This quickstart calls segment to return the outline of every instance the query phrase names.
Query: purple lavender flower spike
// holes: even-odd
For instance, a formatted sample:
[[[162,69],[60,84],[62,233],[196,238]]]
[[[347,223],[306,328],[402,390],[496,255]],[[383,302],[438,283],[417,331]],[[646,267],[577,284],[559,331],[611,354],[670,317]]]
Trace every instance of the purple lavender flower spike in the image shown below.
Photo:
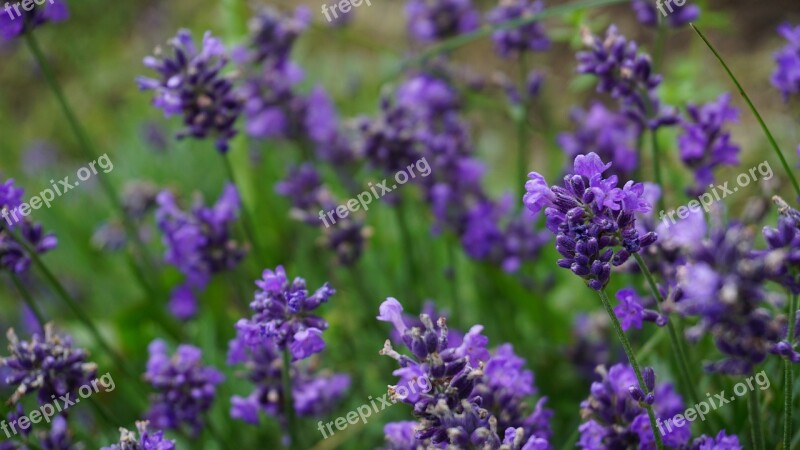
[[[629,181],[621,188],[617,187],[618,179],[614,174],[605,179],[603,174],[612,165],[603,162],[596,153],[575,157],[573,174],[565,175],[562,186],[547,187],[544,177],[533,171],[525,185],[527,192],[523,199],[525,206],[534,213],[544,208],[548,229],[556,235],[556,248],[563,257],[558,262],[559,267],[568,269],[585,280],[588,286],[595,290],[601,290],[608,284],[612,264],[617,266],[626,262],[631,255],[654,243],[658,237],[652,231],[640,237],[635,225],[635,214],[650,212],[650,206],[644,197],[644,185]]]
[[[88,354],[82,349],[74,348],[71,337],[56,334],[52,324],[46,324],[44,334],[34,333],[30,341],[20,341],[12,328],[7,331],[9,356],[0,358],[0,366],[11,369],[4,382],[15,390],[10,399],[10,403],[17,403],[23,396],[36,393],[38,402],[42,404],[51,402],[53,397],[77,393],[79,387],[89,382],[96,376],[97,366],[88,360]]]
[[[716,437],[709,437],[704,435],[694,440],[688,448],[688,450],[742,450],[743,448],[739,441],[738,437],[736,435],[728,436],[724,430],[721,430]]]
[[[101,448],[101,450],[173,450],[176,448],[174,440],[165,439],[163,431],[150,432],[148,429],[148,421],[140,421],[136,423],[138,435],[121,427],[120,431],[121,437],[119,442],[108,447]]]
[[[247,377],[256,387],[247,397],[232,396],[231,417],[252,424],[258,424],[260,411],[282,421],[286,418],[284,410],[282,376],[282,356],[279,348],[270,340],[252,344],[246,331],[239,327],[236,338],[229,343],[228,364],[245,364],[247,368]],[[311,369],[313,365],[293,364],[291,368],[292,388],[292,395],[295,411],[298,415],[306,417],[323,415],[331,410],[350,387],[350,377],[345,374],[336,373],[332,374],[325,371],[316,372]]]
[[[780,215],[777,228],[764,227],[763,234],[769,248],[766,260],[766,267],[769,279],[777,282],[796,295],[800,294],[800,212],[790,206],[781,198],[775,196],[774,201],[779,206]]]
[[[668,319],[656,311],[644,308],[643,301],[635,291],[630,288],[625,288],[617,292],[616,297],[620,304],[613,309],[619,319],[623,330],[627,330],[633,327],[641,329],[643,321],[652,322],[660,326],[666,325]]]
[[[192,317],[196,311],[195,294],[204,290],[212,275],[234,268],[245,256],[246,250],[230,237],[230,229],[241,205],[236,187],[228,183],[215,204],[210,207],[203,206],[201,198],[197,197],[190,213],[179,208],[173,193],[163,190],[157,197],[158,209],[156,213],[156,220],[163,235],[163,241],[166,247],[165,261],[179,269],[186,278],[185,283],[173,291],[169,307],[175,315],[184,320]]]
[[[513,54],[521,55],[525,52],[538,52],[547,50],[550,46],[550,42],[541,23],[533,22],[522,26],[506,30],[498,30],[493,33],[492,38],[499,54],[505,58]],[[495,25],[500,24],[523,17],[529,17],[540,13],[544,8],[544,3],[540,0],[502,0],[487,16],[488,22]]]
[[[21,9],[19,4],[10,3],[5,5],[5,9],[0,11],[0,34],[6,41],[10,41],[21,35],[25,32],[30,32],[34,29],[40,26],[50,22],[56,23],[66,21],[69,17],[69,12],[65,0],[49,0],[40,4],[31,5],[32,9],[28,11]]]
[[[581,403],[581,414],[585,421],[580,427],[578,447],[587,450],[604,450],[612,448],[627,448],[632,446],[642,450],[652,450],[656,448],[647,413],[641,400],[635,400],[632,391],[639,391],[635,374],[632,368],[626,364],[616,364],[607,370],[602,366],[598,367],[597,372],[602,377],[600,381],[592,383],[590,397]],[[654,386],[654,397],[651,403],[657,417],[663,419],[670,418],[684,410],[683,400],[668,383],[656,385],[654,375],[650,374],[646,376],[648,385]],[[663,430],[664,444],[670,448],[681,448],[688,443],[690,436],[689,425]]]
[[[652,1],[644,0],[632,0],[631,5],[635,12],[639,22],[645,25],[653,27],[658,26],[658,18],[659,14],[665,16],[668,25],[673,28],[679,28],[689,23],[698,19],[700,15],[700,8],[696,5],[688,3],[679,6],[673,2],[659,3],[655,6]]]
[[[298,7],[292,17],[284,15],[272,7],[263,7],[256,14],[249,24],[250,32],[250,38],[249,43],[250,59],[257,63],[263,63],[269,66],[283,66],[288,60],[296,40],[309,25],[311,16],[310,10],[305,7]]]
[[[431,42],[474,31],[479,25],[480,19],[478,11],[474,7],[471,0],[410,0],[406,5],[409,33],[416,39],[422,42]]]
[[[689,104],[687,108],[689,119],[682,122],[683,134],[678,137],[681,160],[694,171],[697,181],[697,186],[689,191],[689,195],[695,196],[705,192],[706,186],[714,182],[713,169],[721,165],[739,165],[738,155],[741,148],[730,141],[730,132],[724,129],[726,122],[737,122],[739,115],[738,109],[730,106],[730,94],[722,94],[716,101],[701,105]]]
[[[325,345],[320,333],[329,326],[323,318],[309,314],[334,295],[335,290],[326,283],[310,296],[303,278],[296,278],[290,283],[282,266],[278,266],[275,271],[264,269],[263,278],[255,283],[259,289],[250,305],[254,312],[252,319],[241,319],[236,325],[237,329],[245,335],[248,345],[256,345],[270,340],[281,350],[289,349],[294,361],[306,358],[323,350]]]
[[[224,380],[223,375],[213,367],[201,365],[202,354],[200,349],[190,345],[180,345],[172,356],[169,355],[166,343],[160,340],[156,340],[150,343],[148,350],[150,355],[144,377],[151,385],[156,392],[151,398],[148,419],[156,428],[178,430],[185,424],[193,435],[198,435],[203,426],[203,414],[210,409],[216,395],[216,386]]]
[[[774,55],[776,66],[771,78],[772,83],[781,93],[786,102],[794,95],[800,94],[800,25],[793,27],[787,23],[779,26],[778,33],[788,41],[786,45]]]
[[[198,51],[191,34],[188,30],[180,30],[175,38],[168,42],[173,49],[173,56],[165,56],[161,48],[157,48],[154,56],[149,56],[144,59],[144,65],[160,74],[160,78],[137,77],[140,90],[155,90],[153,104],[164,111],[167,116],[182,115],[185,127],[176,137],[180,138],[191,137],[199,139],[212,138],[216,140],[216,148],[223,153],[227,152],[230,140],[237,134],[234,125],[242,109],[242,102],[234,91],[232,80],[221,74],[228,61],[223,43],[208,32],[203,37],[202,48]]]
[[[387,423],[384,427],[384,433],[386,442],[385,446],[380,450],[417,450],[421,448],[415,439],[416,429],[418,423],[414,421],[403,421],[401,422],[395,422]]]

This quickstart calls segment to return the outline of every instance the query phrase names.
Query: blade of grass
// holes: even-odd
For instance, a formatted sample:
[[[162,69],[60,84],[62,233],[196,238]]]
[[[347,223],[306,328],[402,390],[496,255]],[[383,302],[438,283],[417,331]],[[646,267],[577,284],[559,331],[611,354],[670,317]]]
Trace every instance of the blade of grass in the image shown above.
[[[800,186],[789,165],[784,155],[780,149],[774,137],[765,122],[740,83],[719,53],[697,26],[692,23],[690,25],[699,36],[705,43],[718,60],[733,82],[736,86],[739,92],[746,102],[759,123],[763,131],[767,137],[772,147],[780,160],[782,165],[794,188],[797,197],[800,198]]]

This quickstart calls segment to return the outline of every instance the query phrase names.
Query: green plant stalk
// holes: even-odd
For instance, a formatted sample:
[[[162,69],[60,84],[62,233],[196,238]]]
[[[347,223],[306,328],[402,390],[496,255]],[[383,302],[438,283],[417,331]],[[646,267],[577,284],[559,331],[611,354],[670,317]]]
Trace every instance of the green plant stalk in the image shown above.
[[[242,223],[246,234],[252,245],[260,269],[261,268],[266,267],[266,260],[261,250],[260,242],[256,238],[255,228],[254,227],[253,216],[250,210],[243,201],[242,204]],[[228,154],[223,154],[222,156],[227,176],[237,189],[237,191],[241,192],[240,187],[237,182]]]
[[[792,406],[794,373],[793,375],[793,363],[786,358],[784,362],[784,425],[783,446],[784,450],[790,450],[793,431],[793,410]],[[798,295],[791,293],[791,299],[789,304],[787,341],[793,349],[794,344],[795,324],[796,313],[798,308]]]
[[[409,279],[406,288],[409,295],[416,297],[416,291],[411,287],[415,285],[414,281],[420,280],[415,258],[416,254],[413,244],[413,240],[409,225],[407,220],[405,204],[405,198],[401,198],[399,204],[394,208],[397,218],[397,220],[401,235],[402,244],[405,248],[406,254]],[[413,305],[418,306],[416,298],[408,299],[414,301]]]
[[[751,389],[749,393],[748,409],[752,435],[751,436],[754,450],[765,450],[765,441],[761,421],[759,396],[757,390]]]
[[[692,23],[691,26],[694,30],[705,43],[720,63],[737,88],[740,94],[744,99],[753,113],[779,159],[794,188],[797,197],[800,197],[800,186],[782,151],[780,149],[774,137],[765,122],[736,77],[712,44],[708,40],[698,27]]]
[[[13,283],[22,297],[24,301],[35,317],[42,331],[45,329],[46,321],[44,317],[27,289],[15,273],[11,273],[10,276]]]
[[[56,292],[61,300],[66,304],[83,324],[98,343],[109,355],[123,372],[131,379],[136,380],[137,378],[127,365],[124,360],[105,339],[92,321],[71,297],[63,286],[44,263],[41,259],[36,251],[32,249],[24,239],[21,239],[13,233],[9,233],[12,239],[24,248],[24,249],[33,262]]]
[[[614,329],[623,346],[625,352],[634,371],[640,388],[645,394],[649,393],[646,386],[638,363],[629,341],[626,336],[612,307],[605,289],[603,289],[597,292],[612,323]],[[646,410],[649,418],[652,433],[658,450],[663,450],[663,444],[662,437],[657,427],[655,415],[651,405],[643,404],[643,406]]]
[[[527,148],[528,135],[527,130],[529,111],[529,100],[527,96],[526,90],[527,66],[524,54],[520,54],[519,59],[518,89],[521,99],[519,105],[512,106],[512,113],[517,125],[517,173],[518,193],[517,197],[518,201],[515,202],[515,210],[519,211],[523,205],[521,200],[526,192],[525,187],[527,178],[528,160]]]
[[[288,348],[283,351],[282,379],[284,399],[284,411],[288,424],[288,429],[290,438],[289,449],[300,449],[299,442],[299,436],[297,428],[297,420],[293,404],[291,372],[291,357]]]
[[[433,45],[409,60],[391,75],[393,79],[409,68],[423,63],[431,58],[444,53],[449,53],[456,49],[490,35],[496,31],[512,29],[549,18],[562,16],[579,10],[593,8],[627,2],[629,0],[585,0],[563,5],[551,7],[533,15],[525,15],[517,19],[494,25],[485,25],[472,32],[450,38]]]
[[[682,345],[672,320],[668,318],[667,323],[667,327],[672,347],[678,361],[681,376],[684,384],[688,390],[693,402],[696,404],[700,403],[699,395],[693,382],[690,374],[688,360],[684,347]],[[648,283],[650,290],[655,297],[657,306],[659,313],[663,315],[662,306],[664,299],[659,290],[651,273],[642,258],[638,253],[634,253],[634,257],[640,269],[644,275]]]
[[[54,94],[71,129],[79,143],[79,148],[83,151],[85,159],[97,159],[97,153],[80,122],[70,106],[39,45],[33,33],[28,30],[24,34],[27,45],[38,64],[45,80]],[[97,177],[100,185],[111,202],[114,208],[118,210],[121,215],[125,229],[139,250],[146,264],[154,271],[157,266],[154,260],[150,254],[130,216],[125,210],[111,182],[105,177]]]

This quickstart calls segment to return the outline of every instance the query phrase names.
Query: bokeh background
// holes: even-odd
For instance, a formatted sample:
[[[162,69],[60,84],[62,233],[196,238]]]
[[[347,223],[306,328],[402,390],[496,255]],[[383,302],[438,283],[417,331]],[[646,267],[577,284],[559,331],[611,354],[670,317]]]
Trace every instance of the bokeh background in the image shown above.
[[[283,264],[291,276],[303,276],[313,288],[328,280],[339,291],[322,311],[329,324],[324,366],[353,376],[351,391],[329,421],[384,393],[396,363],[378,354],[389,328],[372,320],[381,301],[390,295],[417,307],[428,298],[451,313],[451,326],[465,328],[480,322],[493,345],[510,341],[535,373],[540,394],[550,397],[556,446],[566,443],[579,423],[579,402],[587,396],[590,378],[575,369],[574,361],[581,353],[575,327],[576,316],[597,310],[597,298],[575,278],[555,267],[556,253],[549,245],[537,262],[514,274],[468,259],[459,248],[451,267],[445,239],[430,236],[431,217],[424,207],[409,207],[404,213],[415,236],[410,249],[403,242],[393,206],[375,201],[365,217],[372,234],[361,261],[354,267],[341,267],[330,252],[320,245],[318,231],[291,220],[288,201],[274,193],[275,184],[299,156],[293,146],[278,142],[251,144],[232,153],[235,169],[244,176],[244,201],[252,206],[270,267]],[[83,0],[70,2],[71,20],[39,29],[36,34],[68,97],[101,154],[107,152],[115,168],[105,176],[121,191],[132,180],[148,181],[186,195],[198,190],[209,200],[217,198],[226,177],[220,158],[209,142],[173,139],[180,124],[150,106],[151,94],[139,92],[133,78],[146,72],[141,59],[184,27],[198,36],[208,29],[230,44],[241,41],[251,6],[230,0],[121,1]],[[554,141],[555,134],[570,129],[569,110],[595,95],[591,80],[574,73],[582,25],[599,32],[612,22],[649,52],[661,52],[657,70],[664,74],[663,101],[675,105],[712,100],[724,91],[736,92],[712,55],[690,28],[670,29],[658,45],[656,32],[639,24],[627,2],[545,21],[554,48],[531,59],[531,65],[541,70],[546,79],[531,118],[530,166],[556,180],[567,160]],[[148,342],[165,334],[152,319],[166,298],[152,298],[139,286],[124,254],[105,252],[92,243],[92,235],[115,215],[95,180],[54,201],[52,208],[35,211],[32,217],[57,234],[60,246],[45,259],[134,368],[144,371]],[[379,108],[379,96],[403,80],[398,71],[406,57],[424,48],[408,39],[402,1],[375,0],[350,12],[351,22],[341,28],[326,25],[318,1],[270,3],[289,10],[303,3],[311,9],[314,25],[301,36],[293,57],[307,72],[301,91],[320,84],[331,93],[344,118],[375,115]],[[30,54],[20,41],[0,44],[0,174],[15,178],[32,195],[87,163]],[[796,0],[742,1],[697,1],[703,12],[699,22],[738,75],[796,167],[800,106],[784,103],[769,81],[775,51],[784,43],[775,31],[780,22],[800,22],[800,4]],[[211,416],[217,428],[245,448],[276,448],[280,429],[267,419],[257,428],[227,419],[229,394],[248,392],[247,383],[236,379],[236,368],[226,366],[225,353],[236,320],[242,316],[240,291],[232,285],[257,278],[260,273],[246,270],[231,278],[217,276],[204,297],[199,318],[182,327],[187,340],[203,349],[206,361],[224,371],[228,379]],[[465,108],[477,153],[488,166],[487,183],[490,193],[516,192],[515,128],[501,91],[468,92]],[[742,168],[769,159],[776,176],[726,200],[732,216],[767,208],[769,196],[788,187],[759,127],[739,97],[733,96],[742,120],[731,132],[742,148]],[[302,422],[308,447],[363,449],[381,445],[384,423],[409,417],[408,406],[398,405],[319,444],[315,420]],[[497,57],[486,37],[455,51],[455,63],[479,77],[516,74],[516,66]],[[42,283],[30,283],[48,315],[91,351],[103,374],[114,366]],[[683,189],[691,182],[691,174],[681,170],[673,133],[661,135],[668,174],[668,208],[686,204]],[[127,388],[120,374],[115,392],[97,397],[129,427],[142,413],[142,395]],[[647,340],[633,333],[642,355],[665,379],[672,380],[666,339]],[[2,276],[0,326],[21,326],[22,305],[8,279]],[[700,380],[702,392],[718,392],[733,383],[717,375]],[[89,424],[86,431],[99,442],[114,442],[117,431]],[[730,404],[724,413],[744,431],[745,402]],[[765,391],[765,409],[781,403],[775,388]],[[176,270],[166,268],[165,283],[175,286],[181,278]],[[361,185],[383,178],[366,170],[358,174]],[[149,241],[157,253],[163,251],[154,226]],[[739,169],[721,170],[718,180],[733,180]],[[417,199],[420,193],[410,184],[402,194]],[[777,429],[778,418],[766,416],[767,430]],[[615,279],[615,288],[627,284],[624,275]],[[495,2],[479,1],[484,12]]]

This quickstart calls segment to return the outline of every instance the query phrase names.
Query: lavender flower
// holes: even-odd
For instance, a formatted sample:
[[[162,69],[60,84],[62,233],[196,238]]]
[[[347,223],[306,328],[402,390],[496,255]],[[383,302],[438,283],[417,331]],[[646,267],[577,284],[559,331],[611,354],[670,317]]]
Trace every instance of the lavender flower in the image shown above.
[[[740,443],[738,438],[736,435],[728,436],[724,430],[721,430],[716,437],[709,437],[704,435],[694,440],[688,448],[690,450],[742,450],[743,448]]]
[[[384,427],[384,432],[386,444],[381,450],[421,450],[425,449],[422,445],[417,443],[415,436],[418,423],[414,421],[404,421],[400,422],[395,422],[387,423]]]
[[[192,137],[202,139],[210,137],[216,139],[216,148],[221,152],[227,152],[230,140],[236,135],[234,124],[242,109],[242,101],[235,95],[232,81],[221,73],[227,63],[225,48],[220,40],[213,37],[209,31],[203,36],[202,49],[198,51],[189,30],[180,30],[175,38],[168,42],[173,49],[173,57],[165,56],[160,48],[156,48],[154,56],[149,56],[144,59],[144,65],[160,74],[160,79],[138,77],[137,82],[141,90],[155,90],[153,104],[164,111],[167,116],[181,114],[183,118],[185,129],[178,134],[178,138]]]
[[[0,34],[5,40],[10,41],[26,32],[31,32],[36,28],[46,23],[52,22],[54,23],[66,21],[69,17],[69,13],[65,0],[49,0],[40,4],[27,4],[33,8],[26,11],[24,4],[22,10],[19,3],[5,3],[5,10],[0,11]]]
[[[682,122],[683,134],[678,138],[681,160],[690,168],[694,170],[698,186],[689,191],[689,195],[698,195],[705,191],[705,187],[714,181],[713,170],[719,165],[738,165],[740,147],[730,142],[730,132],[724,129],[726,122],[737,122],[739,115],[738,109],[730,106],[730,94],[722,94],[716,101],[701,105],[691,104],[687,106],[689,119]]]
[[[771,80],[772,84],[781,92],[785,101],[789,100],[791,96],[800,93],[800,25],[793,27],[787,23],[778,27],[778,33],[789,42],[782,49],[775,53],[774,58],[777,65],[772,75]]]
[[[709,238],[695,244],[696,248],[686,265],[678,269],[678,291],[674,297],[679,312],[687,316],[696,316],[701,320],[686,332],[688,339],[695,341],[708,333],[712,336],[718,349],[725,355],[725,359],[707,365],[706,369],[710,371],[738,375],[748,373],[758,364],[763,362],[772,347],[785,336],[781,322],[770,311],[766,302],[766,294],[763,286],[767,275],[764,256],[753,250],[753,233],[740,224],[732,223],[726,227],[712,229]]]
[[[590,397],[581,403],[581,415],[585,421],[579,428],[580,435],[577,447],[588,450],[602,450],[614,448],[637,448],[641,450],[651,450],[656,448],[647,412],[640,401],[634,399],[633,392],[639,392],[636,377],[632,368],[625,364],[616,364],[607,370],[602,365],[596,369],[602,380],[592,383]],[[683,400],[668,383],[655,385],[655,377],[651,369],[645,369],[645,380],[648,390],[654,392],[654,398],[650,398],[656,417],[662,419],[670,418],[684,411]],[[681,428],[676,426],[657,431],[662,433],[665,446],[672,448],[679,448],[688,443],[690,436],[690,428],[684,424]]]
[[[612,164],[605,164],[595,153],[576,156],[574,163],[574,173],[566,175],[562,186],[548,187],[543,176],[535,172],[530,173],[523,202],[534,214],[545,208],[548,229],[556,235],[556,248],[563,257],[558,262],[559,267],[571,270],[586,281],[588,286],[596,290],[602,290],[608,283],[612,264],[621,265],[633,254],[655,242],[657,237],[652,231],[640,237],[635,225],[634,213],[650,211],[650,204],[643,198],[644,188],[642,184],[629,181],[621,188],[617,187],[617,177],[613,175],[604,179],[603,174]]]
[[[475,30],[479,25],[480,18],[479,14],[472,4],[471,0],[410,0],[406,5],[409,33],[416,39],[423,42],[430,42],[444,39]]]
[[[222,374],[212,367],[205,367],[201,365],[202,354],[200,349],[190,345],[179,345],[173,357],[169,356],[166,343],[160,340],[155,340],[147,347],[150,355],[144,377],[152,386],[156,392],[151,398],[148,420],[158,429],[180,429],[185,423],[195,437],[203,428],[203,414],[209,410],[216,395],[216,386],[222,382],[224,378]]]
[[[521,26],[505,30],[498,30],[493,33],[492,38],[499,54],[505,58],[513,54],[521,55],[525,52],[544,51],[550,47],[550,41],[545,33],[544,28],[539,22],[532,22]],[[502,0],[487,16],[488,22],[494,25],[498,25],[525,17],[530,17],[539,14],[544,8],[544,3],[540,0]]]
[[[106,447],[101,448],[101,450],[175,450],[175,441],[164,438],[164,431],[159,431],[152,433],[148,431],[148,421],[140,421],[135,424],[139,434],[132,432],[120,427],[121,437],[119,443]]]
[[[451,445],[461,448],[468,448],[472,446],[496,448],[500,447],[500,439],[496,430],[497,420],[474,398],[473,391],[484,375],[482,366],[491,357],[486,347],[488,339],[481,335],[482,326],[476,325],[466,334],[462,343],[457,347],[450,346],[447,339],[448,332],[444,317],[435,323],[425,314],[419,315],[424,328],[410,327],[404,322],[402,305],[395,299],[390,297],[381,305],[378,320],[392,323],[413,356],[403,355],[394,350],[388,339],[380,353],[397,360],[401,368],[393,373],[400,378],[398,386],[407,385],[424,376],[435,389],[425,393],[416,392],[401,396],[391,385],[389,391],[392,398],[414,406],[414,414],[421,420],[414,436],[420,444],[429,443],[434,446]]]
[[[174,290],[169,308],[179,319],[188,319],[196,314],[196,301],[193,293],[204,290],[213,274],[232,269],[242,260],[246,252],[230,235],[230,228],[240,207],[239,197],[234,185],[228,184],[215,205],[211,207],[204,206],[200,197],[196,198],[191,212],[181,211],[172,192],[162,191],[157,198],[159,208],[156,213],[157,223],[163,234],[163,240],[166,247],[165,261],[177,267],[186,277],[185,283]]]
[[[310,10],[305,7],[300,7],[295,10],[294,16],[290,17],[282,14],[273,7],[262,7],[249,23],[250,33],[249,43],[250,59],[257,63],[263,63],[268,66],[282,66],[287,62],[296,40],[310,23]]]
[[[231,400],[231,417],[253,424],[259,424],[259,411],[285,421],[282,379],[282,359],[280,350],[270,339],[257,344],[248,344],[246,333],[240,327],[237,331],[237,336],[229,343],[228,364],[245,364],[247,370],[247,378],[255,385],[255,389],[246,397],[234,396]],[[295,413],[305,417],[322,415],[330,411],[343,396],[350,385],[350,377],[345,374],[316,373],[307,365],[295,364],[291,366],[292,394]]]
[[[575,131],[571,133],[561,133],[558,138],[559,145],[565,152],[569,158],[573,159],[580,154],[587,154],[593,152],[599,155],[602,160],[609,161],[613,164],[612,173],[621,177],[628,177],[632,175],[639,164],[636,150],[637,140],[641,137],[642,129],[623,115],[610,110],[601,103],[595,101],[588,110],[574,109],[571,114],[572,121],[575,125]]]
[[[52,419],[51,427],[49,431],[41,437],[41,445],[43,450],[83,450],[82,445],[73,445],[73,438],[68,428],[67,420],[61,416],[57,416]]]
[[[655,6],[652,1],[644,0],[632,0],[631,5],[635,12],[639,22],[645,25],[653,27],[658,26],[658,13],[664,16],[669,27],[678,28],[698,19],[700,14],[700,8],[697,6],[688,2],[679,6],[673,2],[657,3]]]
[[[661,82],[661,76],[653,73],[649,55],[637,53],[637,43],[628,40],[618,32],[616,26],[612,25],[608,28],[604,40],[591,34],[585,29],[583,39],[589,50],[577,53],[578,73],[595,75],[598,79],[597,91],[609,94],[620,101],[623,113],[635,121],[640,127],[655,130],[663,126],[676,124],[677,120],[675,112],[670,108],[665,107],[660,104],[656,91]]]
[[[16,390],[10,399],[10,403],[16,403],[25,395],[36,393],[38,402],[42,404],[50,403],[54,399],[67,394],[76,394],[79,388],[94,378],[97,370],[96,364],[87,361],[88,355],[83,349],[74,348],[71,337],[56,334],[52,324],[46,324],[44,334],[34,333],[30,341],[20,341],[12,328],[7,333],[10,356],[0,358],[0,366],[7,367],[11,370],[6,376],[5,383]]]
[[[780,215],[777,228],[764,227],[763,234],[769,248],[769,252],[766,261],[768,276],[772,279],[791,291],[795,295],[800,294],[800,212],[792,208],[779,197],[775,197],[774,202],[779,205]]]
[[[0,233],[0,270],[5,270],[18,274],[27,272],[31,262],[31,258],[24,246],[19,243],[16,239],[23,239],[30,248],[40,254],[44,253],[56,247],[58,239],[52,234],[46,234],[40,224],[32,223],[23,215],[19,209],[22,204],[23,189],[16,187],[13,179],[8,179],[0,185]]]
[[[626,288],[617,292],[616,297],[620,304],[614,308],[614,312],[619,319],[623,330],[627,330],[633,327],[641,329],[643,321],[653,322],[660,326],[666,325],[667,319],[656,311],[644,308],[642,299],[638,295],[634,289]]]
[[[323,350],[326,345],[320,334],[329,326],[323,318],[309,314],[334,295],[335,291],[327,282],[312,295],[308,293],[305,280],[298,277],[290,283],[282,266],[278,266],[274,271],[268,269],[264,270],[262,280],[255,282],[259,289],[250,305],[255,314],[249,319],[241,319],[235,326],[243,334],[245,342],[249,345],[257,345],[272,341],[280,351],[289,350],[294,361],[306,358]]]

